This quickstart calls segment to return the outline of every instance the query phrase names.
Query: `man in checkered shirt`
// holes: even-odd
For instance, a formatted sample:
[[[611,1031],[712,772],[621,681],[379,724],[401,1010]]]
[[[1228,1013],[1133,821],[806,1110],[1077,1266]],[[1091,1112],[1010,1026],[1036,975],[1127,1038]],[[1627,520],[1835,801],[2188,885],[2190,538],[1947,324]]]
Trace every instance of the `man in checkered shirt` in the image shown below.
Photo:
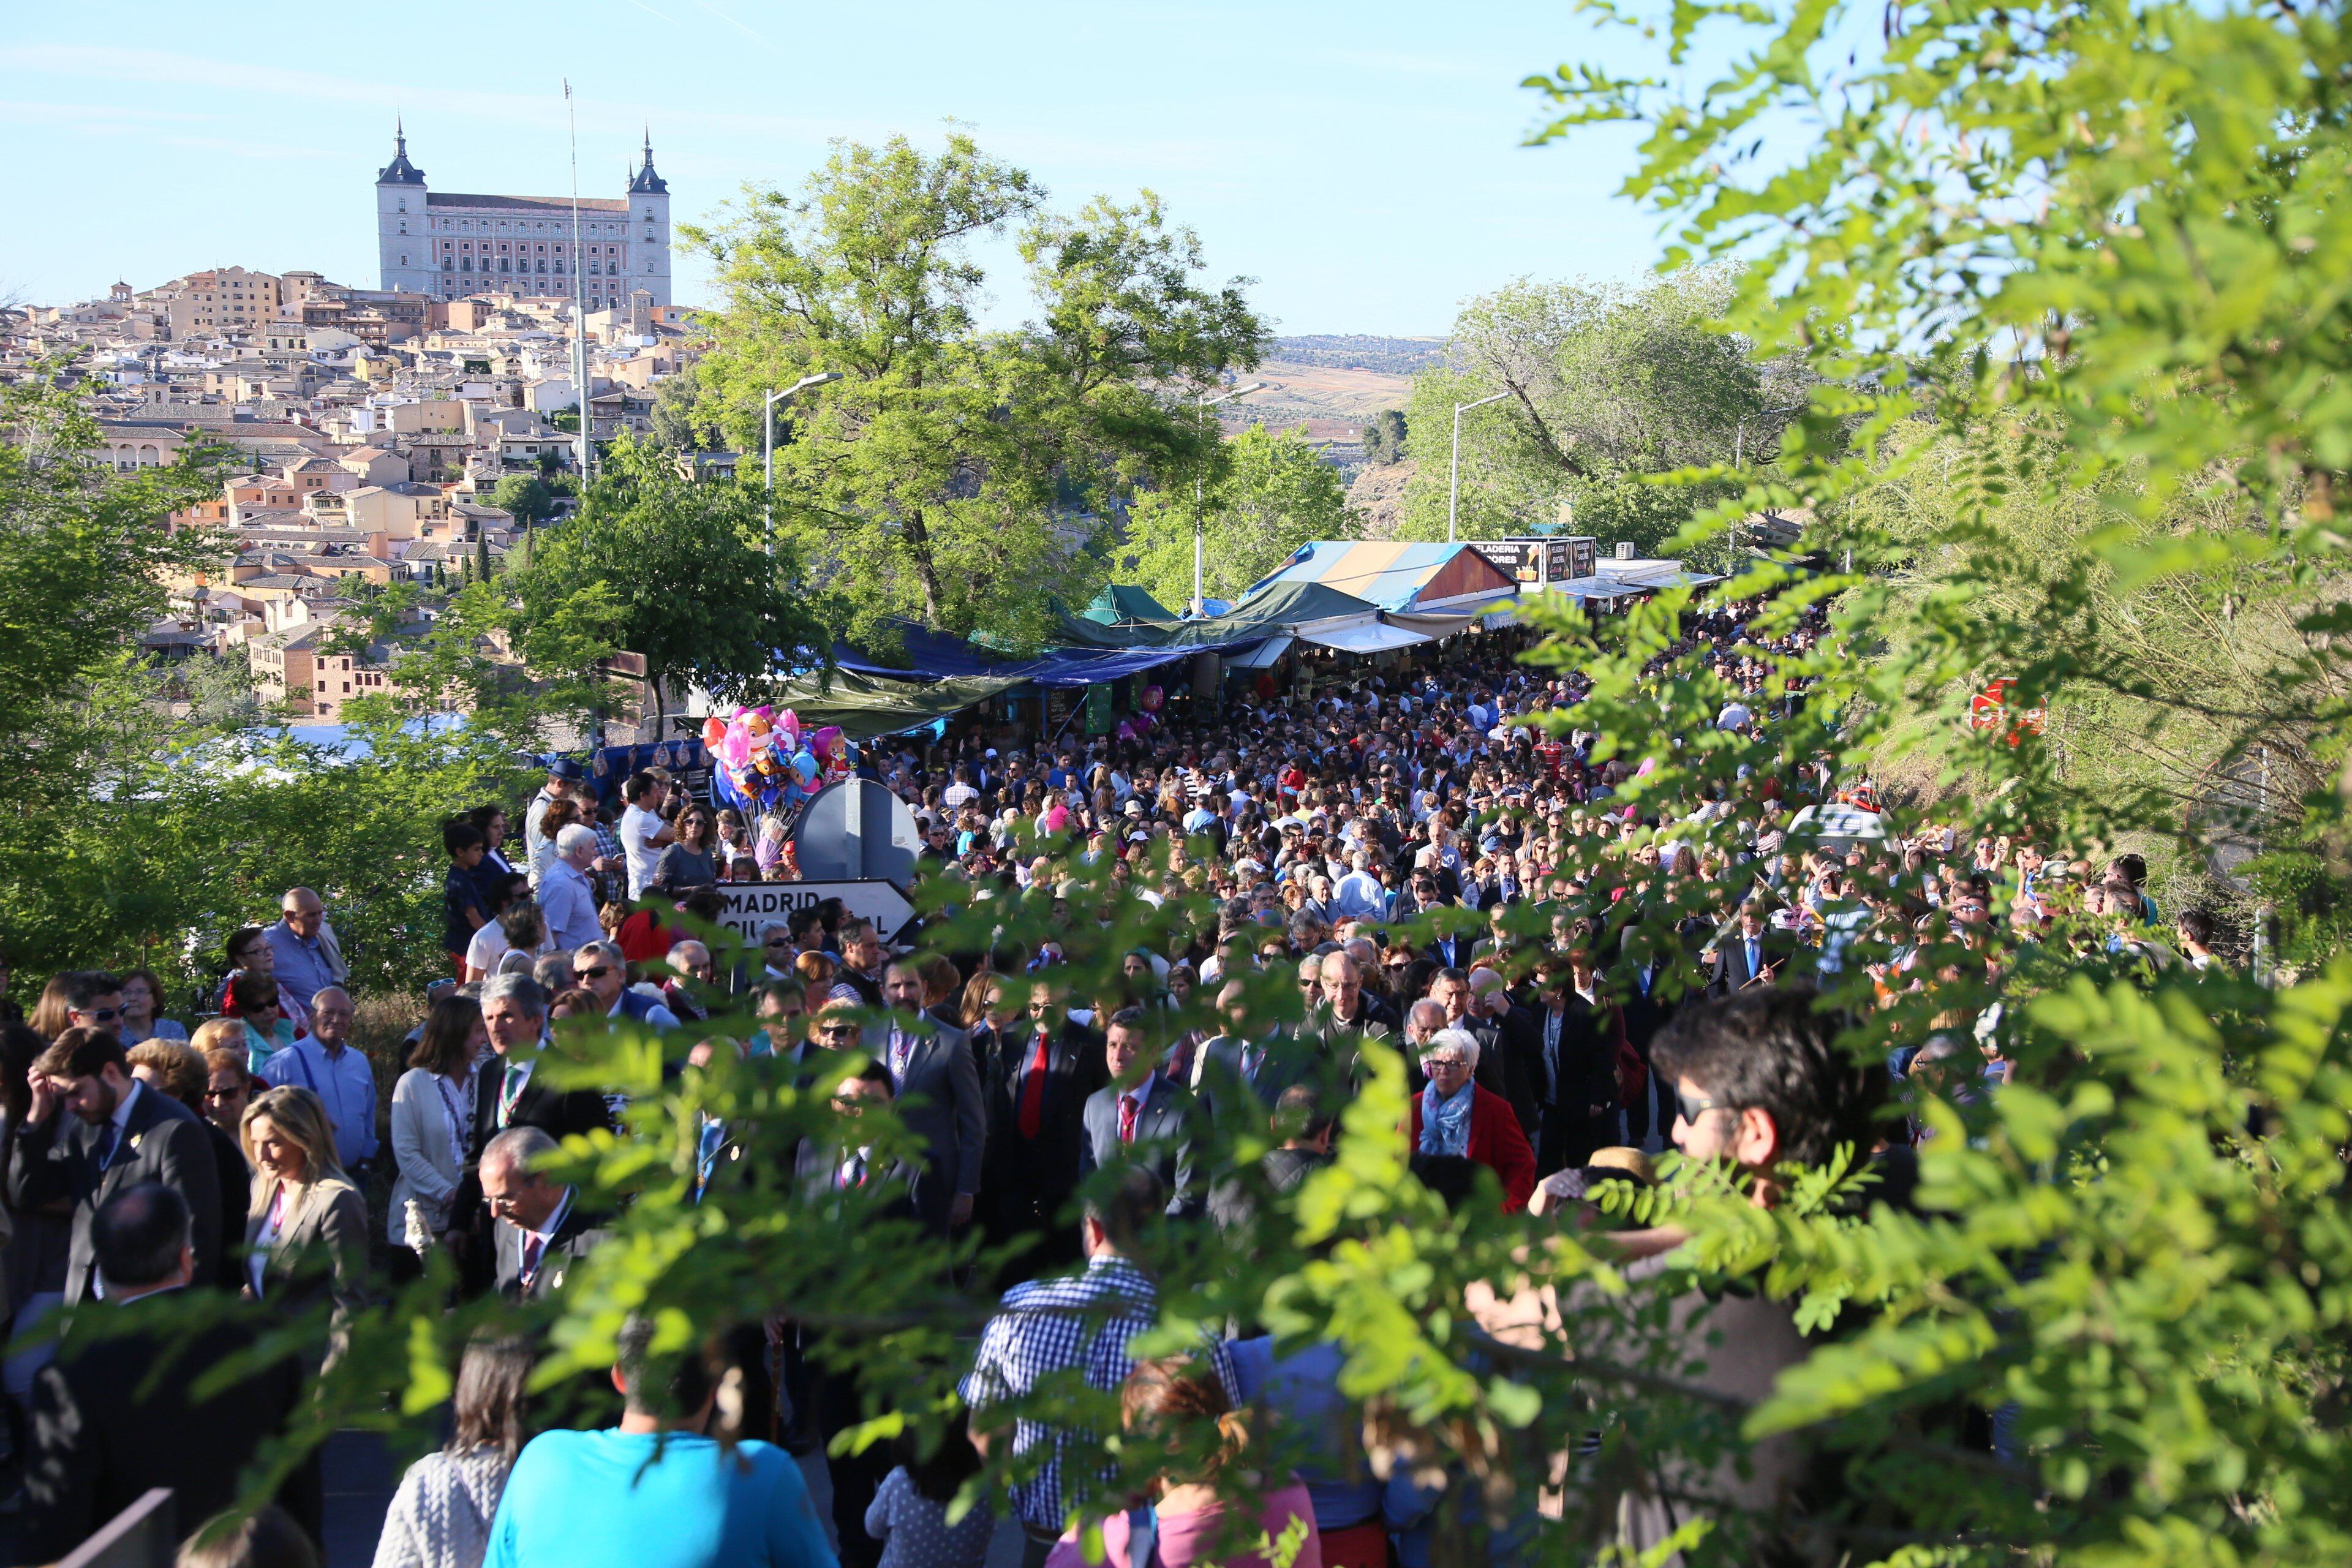
[[[973,1411],[972,1439],[984,1454],[1003,1427],[984,1418],[986,1407],[1026,1397],[1053,1373],[1078,1372],[1088,1388],[1114,1395],[1134,1367],[1129,1342],[1158,1323],[1156,1286],[1129,1256],[1134,1238],[1166,1208],[1166,1189],[1151,1172],[1137,1169],[1124,1173],[1118,1187],[1098,1205],[1090,1202],[1082,1223],[1087,1266],[1082,1275],[1034,1281],[1008,1290],[983,1332],[973,1369],[961,1383],[960,1393]],[[1036,1472],[1013,1488],[1013,1507],[1024,1532],[1023,1568],[1040,1568],[1055,1541],[1062,1535],[1071,1500],[1063,1485],[1066,1454],[1101,1447],[1100,1439],[1082,1424],[1055,1424],[1021,1415],[1012,1422],[1012,1453],[1022,1456],[1044,1446],[1051,1451]],[[1205,1350],[1234,1405],[1241,1404],[1239,1384],[1225,1342],[1211,1338]]]

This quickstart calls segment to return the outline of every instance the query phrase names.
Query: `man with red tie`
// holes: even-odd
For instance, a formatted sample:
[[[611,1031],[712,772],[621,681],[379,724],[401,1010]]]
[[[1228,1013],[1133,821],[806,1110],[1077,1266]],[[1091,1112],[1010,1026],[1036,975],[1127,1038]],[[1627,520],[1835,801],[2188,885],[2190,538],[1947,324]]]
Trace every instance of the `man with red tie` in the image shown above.
[[[990,1242],[999,1246],[1030,1235],[1036,1242],[1007,1277],[1027,1279],[1043,1270],[1079,1260],[1076,1215],[1066,1213],[1080,1179],[1084,1109],[1089,1097],[1106,1082],[1102,1047],[1091,1031],[1068,1016],[1051,984],[1039,980],[1027,1000],[1025,1027],[1008,1026],[997,1032],[988,1067],[988,1144],[982,1194]]]
[[[535,1300],[560,1288],[565,1278],[608,1234],[602,1220],[581,1211],[575,1205],[576,1189],[546,1177],[541,1167],[557,1154],[557,1142],[539,1128],[517,1126],[497,1135],[485,1149],[478,1171],[485,1204],[497,1223],[494,1260],[497,1289],[508,1300]]]
[[[1100,1168],[1126,1162],[1150,1170],[1171,1194],[1167,1212],[1172,1215],[1196,1215],[1205,1207],[1205,1193],[1195,1186],[1192,1146],[1195,1105],[1193,1095],[1157,1068],[1159,1054],[1146,1036],[1146,1013],[1131,1006],[1113,1015],[1106,1033],[1104,1059],[1110,1082],[1085,1101],[1080,1178]]]

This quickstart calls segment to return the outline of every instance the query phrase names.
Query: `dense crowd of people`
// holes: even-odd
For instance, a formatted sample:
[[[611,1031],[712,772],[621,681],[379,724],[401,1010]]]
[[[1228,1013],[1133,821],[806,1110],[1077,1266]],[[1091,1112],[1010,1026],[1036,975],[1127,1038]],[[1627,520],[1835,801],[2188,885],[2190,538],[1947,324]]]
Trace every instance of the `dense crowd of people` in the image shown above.
[[[623,1332],[613,1427],[533,1432],[527,1341],[485,1336],[465,1352],[446,1447],[404,1477],[380,1541],[378,1564],[782,1563],[803,1568],[979,1568],[996,1516],[950,1505],[999,1444],[1029,1462],[1002,1505],[1024,1539],[1024,1568],[1077,1568],[1090,1523],[1117,1568],[1264,1562],[1232,1547],[1236,1490],[1259,1500],[1251,1531],[1301,1539],[1296,1568],[1426,1564],[1443,1490],[1415,1466],[1372,1467],[1338,1391],[1338,1351],[1246,1334],[1138,1361],[1129,1342],[1157,1317],[1150,1237],[1171,1222],[1231,1235],[1324,1164],[1378,1039],[1402,1054],[1410,1105],[1396,1132],[1431,1190],[1544,1226],[1593,1218],[1601,1192],[1651,1183],[1659,1149],[1726,1163],[1769,1203],[1775,1167],[1848,1142],[1898,1168],[1922,1122],[1879,1119],[1889,1069],[1966,1100],[2008,1081],[1999,1007],[1941,1015],[1885,1068],[1858,1068],[1833,1049],[1814,987],[1886,1006],[1948,982],[1996,977],[2022,945],[2055,940],[2201,967],[2214,962],[2210,920],[2185,910],[2166,942],[2134,857],[2095,868],[2039,842],[1806,833],[1823,807],[1870,816],[1875,802],[1821,760],[1751,773],[1670,802],[1632,787],[1654,764],[1526,721],[1580,700],[1584,683],[1522,668],[1510,633],[1368,660],[1321,659],[1141,736],[1021,744],[977,728],[941,742],[870,743],[857,764],[906,799],[961,921],[1004,910],[999,940],[884,942],[872,923],[825,902],[754,932],[740,960],[712,950],[723,882],[793,874],[787,823],[712,807],[656,770],[630,775],[610,798],[566,758],[521,809],[488,805],[446,826],[445,977],[386,1071],[356,1046],[348,966],[320,894],[289,889],[275,923],[232,932],[212,1015],[191,1030],[162,1016],[169,988],[150,972],[62,973],[0,1038],[13,1343],[4,1379],[25,1496],[21,1555],[52,1561],[154,1484],[174,1488],[187,1525],[230,1506],[239,1471],[342,1349],[341,1325],[444,1252],[464,1292],[542,1301],[610,1236],[614,1218],[546,1169],[564,1137],[620,1125],[613,1097],[542,1081],[540,1051],[566,1020],[621,1020],[663,1035],[677,1062],[773,1056],[814,1081],[838,1059],[842,1136],[790,1151],[794,1188],[809,1201],[871,1185],[939,1237],[975,1227],[1017,1258],[958,1384],[965,1405],[946,1442],[814,1458],[862,1415],[855,1389],[782,1321],[731,1347],[753,1404],[712,1430],[722,1377],[700,1356],[655,1353],[650,1323]],[[1802,695],[1784,668],[1825,634],[1818,613],[1765,638],[1738,606],[1692,615],[1664,661],[1692,657],[1721,682],[1719,731],[1766,736]],[[201,1398],[191,1376],[142,1382],[156,1357],[195,1370],[240,1355],[262,1331],[248,1316],[171,1345],[162,1325],[186,1293],[211,1289],[331,1324],[322,1363],[280,1365]],[[1129,1435],[1172,1456],[1154,1495],[1091,1520],[1084,1436],[1021,1403],[1068,1373],[1116,1400]],[[317,1471],[300,1466],[268,1514],[201,1545],[209,1561],[290,1561],[320,1525]],[[1802,1353],[1785,1310],[1749,1299],[1694,1312],[1733,1338],[1716,1372],[1743,1387]],[[1136,901],[1168,913],[1106,980],[1073,957]],[[45,1323],[118,1309],[156,1326],[59,1352]],[[1721,1483],[1726,1505],[1769,1502],[1793,1463],[1772,1456]],[[857,1116],[895,1106],[919,1155],[854,1145]],[[739,1130],[704,1119],[696,1189],[728,1179]],[[1528,1298],[1476,1304],[1498,1342],[1535,1331],[1546,1304]],[[1219,1157],[1236,1126],[1271,1134],[1271,1152],[1244,1170]],[[796,1457],[827,1467],[831,1529],[818,1519]],[[1627,1258],[1664,1258],[1678,1234],[1618,1232]],[[1655,1546],[1672,1528],[1631,1510],[1625,1543]],[[1303,1440],[1307,1457],[1277,1468],[1268,1424]],[[1297,998],[1268,1014],[1273,975]]]

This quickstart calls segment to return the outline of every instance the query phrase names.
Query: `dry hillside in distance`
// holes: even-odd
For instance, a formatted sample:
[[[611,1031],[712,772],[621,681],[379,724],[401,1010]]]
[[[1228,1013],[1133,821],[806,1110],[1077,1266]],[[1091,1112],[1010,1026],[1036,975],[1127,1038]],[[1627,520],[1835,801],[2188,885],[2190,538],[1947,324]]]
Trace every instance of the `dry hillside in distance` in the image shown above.
[[[1386,408],[1404,408],[1410,401],[1412,371],[1443,355],[1444,340],[1337,336],[1276,339],[1272,356],[1246,379],[1266,383],[1266,389],[1219,409],[1229,429],[1259,423],[1282,431],[1304,425],[1310,439],[1331,445],[1330,459],[1350,468],[1360,461],[1360,428],[1371,416]]]

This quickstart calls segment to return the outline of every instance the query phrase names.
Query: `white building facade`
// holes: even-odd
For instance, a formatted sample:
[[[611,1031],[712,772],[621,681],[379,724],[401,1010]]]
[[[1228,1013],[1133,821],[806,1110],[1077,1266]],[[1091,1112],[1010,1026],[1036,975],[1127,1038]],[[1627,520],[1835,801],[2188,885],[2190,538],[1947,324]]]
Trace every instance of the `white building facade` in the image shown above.
[[[424,172],[409,162],[402,130],[393,162],[381,171],[377,184],[381,288],[453,300],[481,293],[571,298],[577,275],[590,311],[623,306],[633,290],[644,289],[657,306],[671,302],[669,193],[653,165],[649,139],[624,198],[579,200],[579,233],[575,243],[572,198],[429,192]]]

